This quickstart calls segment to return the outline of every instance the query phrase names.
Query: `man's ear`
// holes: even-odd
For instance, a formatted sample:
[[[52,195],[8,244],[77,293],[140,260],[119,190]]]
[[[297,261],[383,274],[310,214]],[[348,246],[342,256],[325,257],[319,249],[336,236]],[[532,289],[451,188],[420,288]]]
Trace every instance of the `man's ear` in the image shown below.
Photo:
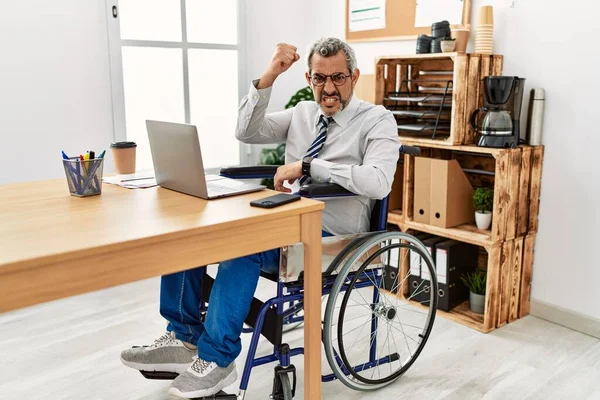
[[[352,77],[352,87],[354,88],[359,78],[360,74],[360,70],[357,68],[353,70]]]
[[[308,72],[305,72],[305,77],[307,82],[310,87],[311,85],[310,77]]]

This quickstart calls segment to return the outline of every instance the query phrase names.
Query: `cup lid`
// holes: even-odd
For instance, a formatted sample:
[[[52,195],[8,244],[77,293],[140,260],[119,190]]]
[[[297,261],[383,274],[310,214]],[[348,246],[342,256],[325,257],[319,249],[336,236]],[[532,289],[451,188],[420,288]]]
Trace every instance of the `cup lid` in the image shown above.
[[[115,142],[111,143],[110,147],[113,148],[121,149],[128,148],[132,148],[137,147],[137,144],[134,142],[127,141],[124,141],[120,142]]]

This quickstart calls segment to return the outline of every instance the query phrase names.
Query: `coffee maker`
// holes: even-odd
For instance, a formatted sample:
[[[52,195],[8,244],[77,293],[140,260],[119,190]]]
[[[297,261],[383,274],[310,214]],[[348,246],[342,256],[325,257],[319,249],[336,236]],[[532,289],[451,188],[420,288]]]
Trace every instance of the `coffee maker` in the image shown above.
[[[515,147],[519,144],[520,134],[520,117],[525,79],[514,76],[489,76],[484,78],[484,86],[483,107],[475,110],[471,116],[470,121],[473,128],[480,137],[477,146],[499,148]],[[479,112],[482,116],[477,120]]]

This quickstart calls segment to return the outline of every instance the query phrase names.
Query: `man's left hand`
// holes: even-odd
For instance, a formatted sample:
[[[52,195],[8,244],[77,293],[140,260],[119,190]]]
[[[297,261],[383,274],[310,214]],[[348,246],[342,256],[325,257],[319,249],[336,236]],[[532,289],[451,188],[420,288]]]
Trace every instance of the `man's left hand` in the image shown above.
[[[299,161],[289,164],[278,167],[277,171],[274,178],[274,186],[275,190],[283,192],[290,193],[292,190],[283,186],[284,181],[289,181],[290,184],[293,184],[296,180],[302,176],[302,162],[300,159]]]

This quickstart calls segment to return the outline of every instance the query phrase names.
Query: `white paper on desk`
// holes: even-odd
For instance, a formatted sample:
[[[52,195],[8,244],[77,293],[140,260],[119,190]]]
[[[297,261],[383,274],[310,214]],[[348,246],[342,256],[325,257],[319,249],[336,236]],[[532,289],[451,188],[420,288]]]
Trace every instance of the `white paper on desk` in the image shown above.
[[[430,27],[434,22],[447,21],[451,24],[462,24],[463,0],[416,0],[416,6],[415,27]]]
[[[133,178],[125,178],[119,175],[112,177],[106,177],[102,179],[104,183],[112,184],[116,185],[130,189],[145,188],[157,186],[157,183],[154,176],[149,175],[144,176],[140,175]]]
[[[135,180],[133,181],[126,181],[121,183],[120,186],[131,189],[142,188],[146,188],[150,187],[157,186],[156,178],[152,177],[151,178]]]
[[[386,0],[349,0],[349,31],[353,32],[360,31],[382,29],[386,28]]]
[[[127,182],[137,181],[143,179],[154,178],[154,171],[140,171],[133,174],[123,175],[118,174],[114,176],[108,177],[103,177],[103,182],[114,184],[126,183]]]

